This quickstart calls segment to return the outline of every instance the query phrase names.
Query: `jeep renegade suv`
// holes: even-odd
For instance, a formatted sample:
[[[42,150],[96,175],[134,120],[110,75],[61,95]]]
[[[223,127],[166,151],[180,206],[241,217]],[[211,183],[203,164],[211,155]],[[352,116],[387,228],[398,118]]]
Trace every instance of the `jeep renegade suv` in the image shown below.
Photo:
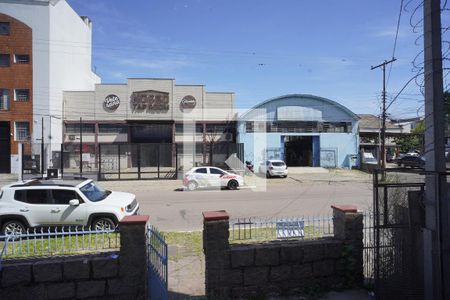
[[[114,229],[122,218],[128,215],[137,214],[139,207],[134,195],[129,193],[115,192],[102,189],[91,180],[68,181],[64,180],[31,180],[7,185],[0,190],[0,222],[1,234],[19,234],[32,227],[62,226],[89,226],[96,230],[103,230]]]

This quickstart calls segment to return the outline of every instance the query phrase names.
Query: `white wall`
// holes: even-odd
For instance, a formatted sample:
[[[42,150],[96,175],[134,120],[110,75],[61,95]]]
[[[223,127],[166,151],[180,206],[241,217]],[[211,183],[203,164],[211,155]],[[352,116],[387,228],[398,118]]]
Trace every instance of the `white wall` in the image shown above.
[[[63,90],[79,91],[95,89],[95,84],[100,82],[100,78],[91,71],[91,49],[92,29],[90,23],[85,23],[75,11],[68,5],[66,1],[60,1],[54,6],[50,5],[50,40],[49,44],[50,50],[50,83],[49,87],[50,95],[49,99],[50,103],[50,114],[62,117]],[[52,123],[52,131],[60,134],[53,133],[54,137],[51,143],[62,143],[61,131],[62,132],[61,122],[59,121]]]

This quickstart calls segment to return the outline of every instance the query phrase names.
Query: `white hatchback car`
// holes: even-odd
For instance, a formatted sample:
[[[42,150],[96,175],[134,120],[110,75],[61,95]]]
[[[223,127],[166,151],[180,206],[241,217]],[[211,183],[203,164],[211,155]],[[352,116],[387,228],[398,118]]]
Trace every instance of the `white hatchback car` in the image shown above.
[[[236,189],[244,184],[243,177],[239,175],[228,172],[216,167],[195,167],[188,171],[185,175],[183,179],[183,185],[187,187],[189,191],[190,190],[194,190],[198,188],[206,188],[210,187],[223,188],[225,187],[232,190]]]
[[[285,178],[288,176],[288,170],[286,165],[284,161],[280,160],[267,160],[266,162],[261,164],[259,168],[259,173],[264,174],[266,174],[267,177],[278,176]]]
[[[134,194],[108,191],[95,184],[93,180],[31,180],[7,185],[0,190],[0,220],[1,234],[21,233],[28,228],[54,226],[89,226],[96,230],[105,230],[114,229],[120,220],[129,215],[137,214],[139,206]]]

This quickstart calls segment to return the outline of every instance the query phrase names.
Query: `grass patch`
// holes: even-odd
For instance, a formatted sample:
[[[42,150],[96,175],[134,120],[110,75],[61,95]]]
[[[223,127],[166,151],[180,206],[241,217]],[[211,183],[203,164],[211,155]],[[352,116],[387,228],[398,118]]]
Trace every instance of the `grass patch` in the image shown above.
[[[191,232],[162,232],[169,247],[171,247],[175,251],[170,251],[169,260],[177,261],[187,256],[203,256],[203,250],[202,231],[195,231]]]
[[[11,259],[47,256],[94,253],[93,252],[116,250],[120,248],[120,233],[105,233],[103,234],[92,234],[48,237],[24,238],[17,238],[8,242],[3,255],[3,259]],[[0,241],[0,250],[3,250],[5,246],[5,241]]]

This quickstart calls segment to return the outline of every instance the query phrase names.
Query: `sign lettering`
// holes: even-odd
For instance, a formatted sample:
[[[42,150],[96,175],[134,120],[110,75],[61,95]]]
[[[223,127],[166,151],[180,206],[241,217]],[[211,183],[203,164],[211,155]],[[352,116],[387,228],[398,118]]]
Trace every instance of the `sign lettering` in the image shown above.
[[[169,94],[164,92],[154,91],[150,90],[146,91],[133,92],[131,96],[131,106],[134,111],[165,111],[169,110]]]

